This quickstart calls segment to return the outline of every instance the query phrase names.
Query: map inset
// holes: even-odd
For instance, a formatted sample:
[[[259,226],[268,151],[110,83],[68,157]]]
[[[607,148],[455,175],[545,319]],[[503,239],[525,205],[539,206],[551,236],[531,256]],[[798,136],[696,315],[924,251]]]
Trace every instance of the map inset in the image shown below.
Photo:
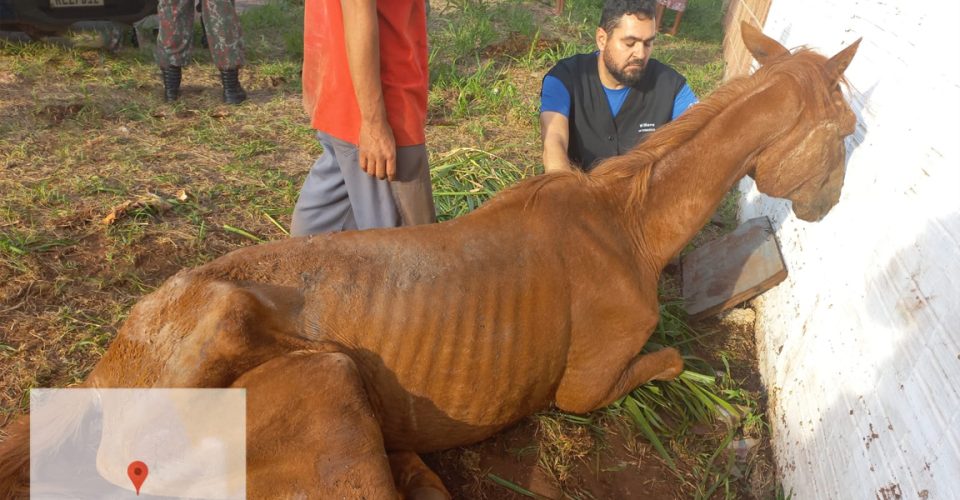
[[[245,499],[246,469],[245,389],[33,389],[30,395],[30,462],[32,499],[129,499],[148,498]]]

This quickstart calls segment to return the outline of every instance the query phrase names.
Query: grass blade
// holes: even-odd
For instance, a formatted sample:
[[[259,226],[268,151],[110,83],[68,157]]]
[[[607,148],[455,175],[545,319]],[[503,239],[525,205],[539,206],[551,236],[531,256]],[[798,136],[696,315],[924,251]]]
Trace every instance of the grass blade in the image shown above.
[[[624,406],[636,424],[672,470],[676,471],[677,469],[674,459],[667,451],[659,437],[653,430],[648,420],[641,410],[636,400],[628,397],[624,402]]]
[[[264,242],[265,240],[245,230],[225,224],[222,226],[225,231],[239,235],[252,240],[258,243]]]
[[[289,236],[290,232],[272,216],[267,212],[263,212],[266,218],[272,223],[285,235]]]
[[[728,456],[727,464],[724,471],[718,474],[717,480],[704,492],[704,489],[712,476],[713,464],[717,457],[720,453],[726,451],[733,438],[733,432],[729,430],[726,436],[719,446],[709,458],[704,466],[704,474],[697,492],[696,499],[709,499],[717,489],[721,483],[727,482],[733,465],[732,456]]]
[[[502,478],[492,473],[488,473],[487,478],[493,482],[510,490],[521,495],[532,498],[544,498],[512,482]]]

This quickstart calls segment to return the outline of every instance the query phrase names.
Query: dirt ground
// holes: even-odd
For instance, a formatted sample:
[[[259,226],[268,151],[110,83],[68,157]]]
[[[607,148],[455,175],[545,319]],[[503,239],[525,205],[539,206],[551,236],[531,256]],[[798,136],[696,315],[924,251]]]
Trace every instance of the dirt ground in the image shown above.
[[[553,475],[540,465],[540,448],[552,441],[542,439],[550,425],[531,417],[503,434],[474,446],[429,455],[424,459],[444,480],[451,493],[460,498],[516,499],[525,497],[490,480],[491,475],[507,480],[542,498],[587,498],[610,499],[653,498],[687,498],[672,472],[622,420],[610,419],[600,425],[602,436],[572,424],[563,429],[565,443],[571,453],[562,469],[563,475]]]

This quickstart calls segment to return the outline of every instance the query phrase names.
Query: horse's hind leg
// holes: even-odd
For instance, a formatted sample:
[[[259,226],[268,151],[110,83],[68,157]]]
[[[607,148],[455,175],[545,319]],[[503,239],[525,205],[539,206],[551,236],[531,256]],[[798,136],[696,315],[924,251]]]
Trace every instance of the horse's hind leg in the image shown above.
[[[248,494],[250,498],[402,498],[395,485],[380,428],[353,360],[342,353],[296,352],[274,359],[246,373],[237,380],[234,386],[247,388],[247,434]]]
[[[416,453],[407,451],[395,451],[389,453],[389,461],[395,483],[403,498],[422,500],[449,500],[450,496],[439,477],[426,465]]]
[[[299,352],[276,358],[244,374],[233,385],[247,388],[247,433],[248,495],[252,498],[396,498],[396,494],[380,430],[353,362],[348,356],[338,353],[309,353]]]

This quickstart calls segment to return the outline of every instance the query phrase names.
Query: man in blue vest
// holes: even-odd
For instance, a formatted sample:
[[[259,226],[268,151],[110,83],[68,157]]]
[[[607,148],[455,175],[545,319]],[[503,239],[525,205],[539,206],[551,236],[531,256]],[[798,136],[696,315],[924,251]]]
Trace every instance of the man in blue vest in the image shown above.
[[[543,161],[546,172],[578,168],[589,171],[602,159],[625,153],[648,134],[677,117],[697,100],[683,76],[665,64],[649,57],[656,37],[655,0],[607,0],[596,33],[597,52],[577,55],[559,61],[544,77],[541,94],[541,129],[543,145]]]

